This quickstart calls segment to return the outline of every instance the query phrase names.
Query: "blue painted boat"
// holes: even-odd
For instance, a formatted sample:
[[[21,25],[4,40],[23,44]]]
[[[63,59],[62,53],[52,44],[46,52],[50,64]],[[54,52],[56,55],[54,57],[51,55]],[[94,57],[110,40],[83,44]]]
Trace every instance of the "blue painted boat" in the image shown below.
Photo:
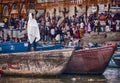
[[[21,42],[17,43],[19,42],[8,41],[7,42],[1,43],[0,46],[0,53],[7,53],[20,52],[26,52],[27,50],[28,43],[26,42]]]
[[[117,54],[113,56],[113,60],[117,66],[118,67],[120,67],[120,53],[118,54]]]
[[[10,53],[23,52],[27,52],[28,46],[28,42],[24,41],[26,42],[20,42],[6,41],[8,42],[0,43],[0,53]],[[64,45],[60,43],[52,44],[41,44],[37,43],[36,50],[37,51],[50,50],[58,49],[67,48],[72,48],[74,47],[64,46]],[[91,44],[93,45],[88,45],[89,48],[101,47],[103,45],[99,44]],[[83,48],[80,46],[77,46],[75,49],[75,50],[79,50]],[[32,44],[31,49],[33,46]]]
[[[23,52],[27,52],[28,46],[28,42],[19,42],[7,41],[9,42],[0,43],[0,53],[12,53]],[[48,44],[42,45],[37,43],[36,51],[50,50],[59,49],[63,48],[63,45],[62,44],[58,44],[52,45]],[[33,46],[32,44],[31,48]]]
[[[117,50],[120,50],[120,46],[117,46]]]
[[[117,42],[118,47],[120,47],[120,41]]]
[[[114,61],[112,57],[111,59],[108,66],[111,67],[115,67],[115,68],[119,66],[115,63],[115,59]],[[116,52],[119,51],[120,51],[120,41],[119,41],[115,43],[117,43],[117,45]],[[114,53],[113,56],[113,57],[117,57],[116,56],[120,58],[120,53]]]
[[[120,41],[118,41],[117,44],[117,49],[115,50],[120,50]]]
[[[114,61],[112,57],[111,59],[108,66],[111,67],[118,67],[118,66]],[[117,54],[113,54],[113,57],[119,55]]]
[[[109,63],[109,67],[120,67],[116,64],[115,59],[114,61],[112,57]],[[120,53],[115,53],[114,52],[113,57],[119,57],[120,59]],[[116,52],[120,50],[120,48],[119,44],[116,45],[118,45],[116,49]]]

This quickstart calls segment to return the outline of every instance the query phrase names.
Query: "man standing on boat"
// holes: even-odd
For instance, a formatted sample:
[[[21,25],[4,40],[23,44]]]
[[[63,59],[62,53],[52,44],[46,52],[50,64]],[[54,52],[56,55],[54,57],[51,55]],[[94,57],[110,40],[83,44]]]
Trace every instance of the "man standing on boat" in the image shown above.
[[[34,45],[34,49],[33,49],[35,52],[36,48],[36,42],[39,41],[40,37],[39,27],[37,21],[36,21],[33,13],[30,13],[29,15],[27,27],[28,38],[29,42],[28,43],[28,51],[30,51],[31,47],[30,49],[31,45],[32,43]]]

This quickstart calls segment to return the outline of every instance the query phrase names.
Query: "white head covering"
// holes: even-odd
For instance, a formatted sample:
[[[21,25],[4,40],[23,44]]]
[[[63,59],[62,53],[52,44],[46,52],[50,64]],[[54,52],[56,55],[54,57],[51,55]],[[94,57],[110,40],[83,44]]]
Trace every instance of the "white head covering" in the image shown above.
[[[32,17],[32,13],[29,14],[28,22],[27,26],[28,38],[30,42],[30,44],[31,42],[32,44],[35,39],[36,37],[36,42],[39,41],[40,37],[39,27],[37,21],[33,18]]]

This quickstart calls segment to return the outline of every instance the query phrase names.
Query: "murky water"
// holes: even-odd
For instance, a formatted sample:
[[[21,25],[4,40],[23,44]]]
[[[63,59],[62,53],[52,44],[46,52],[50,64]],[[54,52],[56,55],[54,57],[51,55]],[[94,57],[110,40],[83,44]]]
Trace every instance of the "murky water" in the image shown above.
[[[103,75],[98,76],[94,76],[80,75],[63,75],[56,77],[39,78],[41,77],[38,78],[32,77],[27,78],[19,77],[1,77],[0,79],[0,83],[120,83],[120,68],[107,68]]]

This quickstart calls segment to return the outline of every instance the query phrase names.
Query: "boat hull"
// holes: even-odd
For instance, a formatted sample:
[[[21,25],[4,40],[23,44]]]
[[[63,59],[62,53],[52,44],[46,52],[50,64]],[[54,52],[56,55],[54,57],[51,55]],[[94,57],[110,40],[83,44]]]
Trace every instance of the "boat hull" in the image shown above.
[[[60,49],[62,50],[58,50],[44,51],[35,51],[31,52],[17,53],[1,54],[0,55],[0,73],[6,75],[19,75],[28,76],[41,75],[39,76],[48,75],[57,75],[61,74],[66,67],[66,66],[72,55],[74,49]]]
[[[71,74],[102,74],[105,70],[114,52],[114,48],[111,46],[107,46],[103,47],[93,48],[86,49],[75,51],[72,58],[69,62],[67,68],[64,73]]]
[[[28,47],[28,43],[26,42],[18,42],[20,43],[16,42],[8,41],[9,42],[0,43],[0,54],[3,53],[10,53],[23,52],[27,52]]]

